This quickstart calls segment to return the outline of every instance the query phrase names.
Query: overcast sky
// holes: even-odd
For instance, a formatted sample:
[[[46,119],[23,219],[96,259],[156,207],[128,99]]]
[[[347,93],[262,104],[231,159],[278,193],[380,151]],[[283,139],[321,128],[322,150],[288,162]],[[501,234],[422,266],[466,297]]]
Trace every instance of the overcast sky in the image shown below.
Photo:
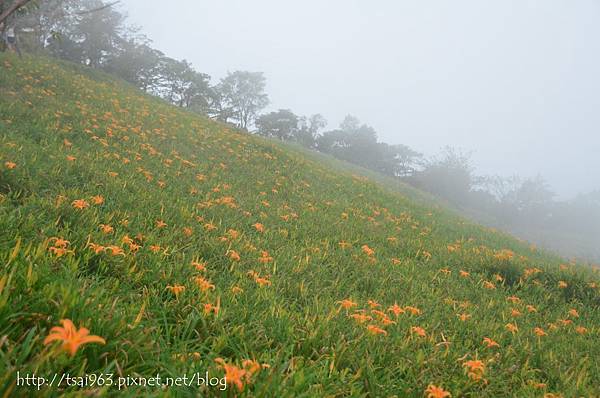
[[[410,0],[171,0],[122,0],[122,8],[129,15],[129,22],[139,26],[154,42],[154,46],[173,58],[190,60],[197,70],[211,75],[215,81],[234,70],[262,71],[266,74],[271,105],[269,109],[288,108],[300,115],[323,114],[329,122],[328,128],[336,128],[346,114],[352,114],[376,129],[382,142],[405,144],[428,155],[435,154],[446,144],[473,151],[473,161],[479,173],[531,176],[541,173],[563,199],[600,187],[600,0]]]

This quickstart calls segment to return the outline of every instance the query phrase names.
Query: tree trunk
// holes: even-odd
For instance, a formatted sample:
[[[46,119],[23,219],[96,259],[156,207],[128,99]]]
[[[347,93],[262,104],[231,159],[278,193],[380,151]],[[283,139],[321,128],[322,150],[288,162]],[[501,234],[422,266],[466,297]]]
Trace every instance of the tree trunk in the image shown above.
[[[2,23],[17,10],[25,5],[31,1],[32,0],[16,0],[5,10],[0,14],[0,24]],[[4,2],[3,0],[0,0],[0,6],[3,6]]]

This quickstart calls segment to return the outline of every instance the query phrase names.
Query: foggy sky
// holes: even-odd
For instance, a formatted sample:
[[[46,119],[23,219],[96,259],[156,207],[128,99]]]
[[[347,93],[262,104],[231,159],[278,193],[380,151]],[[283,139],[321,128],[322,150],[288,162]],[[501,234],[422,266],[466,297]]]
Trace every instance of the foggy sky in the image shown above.
[[[172,0],[123,0],[121,9],[154,41],[153,46],[171,57],[190,61],[198,71],[210,74],[215,82],[230,70],[264,71],[271,103],[269,110],[288,108],[300,115],[323,114],[329,122],[328,129],[336,128],[346,114],[352,114],[376,129],[382,142],[405,144],[428,155],[434,154],[447,144],[474,151],[473,160],[478,173],[531,176],[541,173],[563,199],[600,187],[600,3],[596,0],[453,0],[368,0]]]

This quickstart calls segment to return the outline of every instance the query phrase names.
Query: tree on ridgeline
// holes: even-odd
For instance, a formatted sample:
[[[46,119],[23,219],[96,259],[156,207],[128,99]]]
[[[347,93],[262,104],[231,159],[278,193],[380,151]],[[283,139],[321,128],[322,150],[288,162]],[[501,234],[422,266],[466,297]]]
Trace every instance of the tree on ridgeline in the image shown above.
[[[225,116],[219,115],[218,119],[225,117],[226,122],[230,117],[239,128],[246,130],[255,120],[259,112],[269,104],[268,96],[265,92],[266,84],[266,80],[262,72],[235,71],[222,79],[215,89],[219,91],[221,102],[220,107]]]
[[[208,112],[211,87],[210,86],[210,76],[196,71],[192,67],[186,60],[179,61],[169,58],[163,58],[162,69],[160,72],[160,86],[159,90],[161,96],[177,106],[187,108],[196,112],[205,114]]]
[[[135,40],[131,39],[123,42],[119,51],[114,52],[110,57],[103,69],[107,72],[116,75],[133,84],[147,93],[158,94],[162,79],[163,81],[164,61],[166,58],[163,53],[149,46],[146,42],[139,43]]]
[[[423,169],[416,173],[411,180],[416,186],[448,200],[455,204],[465,203],[468,199],[474,183],[474,169],[471,163],[470,154],[451,147],[445,147],[441,154],[426,161],[423,166]]]
[[[299,119],[294,113],[286,109],[280,109],[280,110],[262,115],[256,119],[257,134],[264,136],[274,138],[284,141],[290,141],[297,134]]]
[[[308,117],[303,116],[298,119],[298,128],[294,136],[293,140],[307,148],[316,149],[317,141],[318,138],[322,129],[327,126],[327,120],[320,114],[315,114],[307,118]]]
[[[316,146],[318,150],[332,155],[341,159],[381,173],[392,177],[406,177],[412,175],[420,162],[421,155],[404,145],[389,145],[378,141],[377,133],[373,128],[360,122],[356,117],[348,115],[343,121],[338,129],[326,132],[319,136],[316,141]]]

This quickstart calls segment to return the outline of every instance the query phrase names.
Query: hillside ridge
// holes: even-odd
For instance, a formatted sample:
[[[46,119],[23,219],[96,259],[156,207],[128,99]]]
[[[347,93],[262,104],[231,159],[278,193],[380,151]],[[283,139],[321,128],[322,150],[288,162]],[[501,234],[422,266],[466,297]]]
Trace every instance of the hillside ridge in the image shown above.
[[[456,397],[515,396],[600,396],[600,349],[595,342],[600,332],[600,295],[597,269],[585,268],[461,218],[430,201],[417,202],[421,194],[389,189],[377,182],[280,143],[239,132],[146,95],[112,77],[63,62],[40,57],[0,55],[0,231],[0,342],[0,392],[26,397],[27,387],[16,385],[16,372],[44,374],[100,374],[174,377],[199,371],[229,378],[228,392],[207,385],[167,387],[175,395],[190,395],[196,391],[215,396],[423,396],[441,389]],[[46,339],[64,318],[104,339],[67,349]],[[128,387],[121,394],[161,396],[166,388]],[[44,386],[40,394],[81,391],[80,386]],[[115,393],[117,386],[85,387],[98,393]]]

